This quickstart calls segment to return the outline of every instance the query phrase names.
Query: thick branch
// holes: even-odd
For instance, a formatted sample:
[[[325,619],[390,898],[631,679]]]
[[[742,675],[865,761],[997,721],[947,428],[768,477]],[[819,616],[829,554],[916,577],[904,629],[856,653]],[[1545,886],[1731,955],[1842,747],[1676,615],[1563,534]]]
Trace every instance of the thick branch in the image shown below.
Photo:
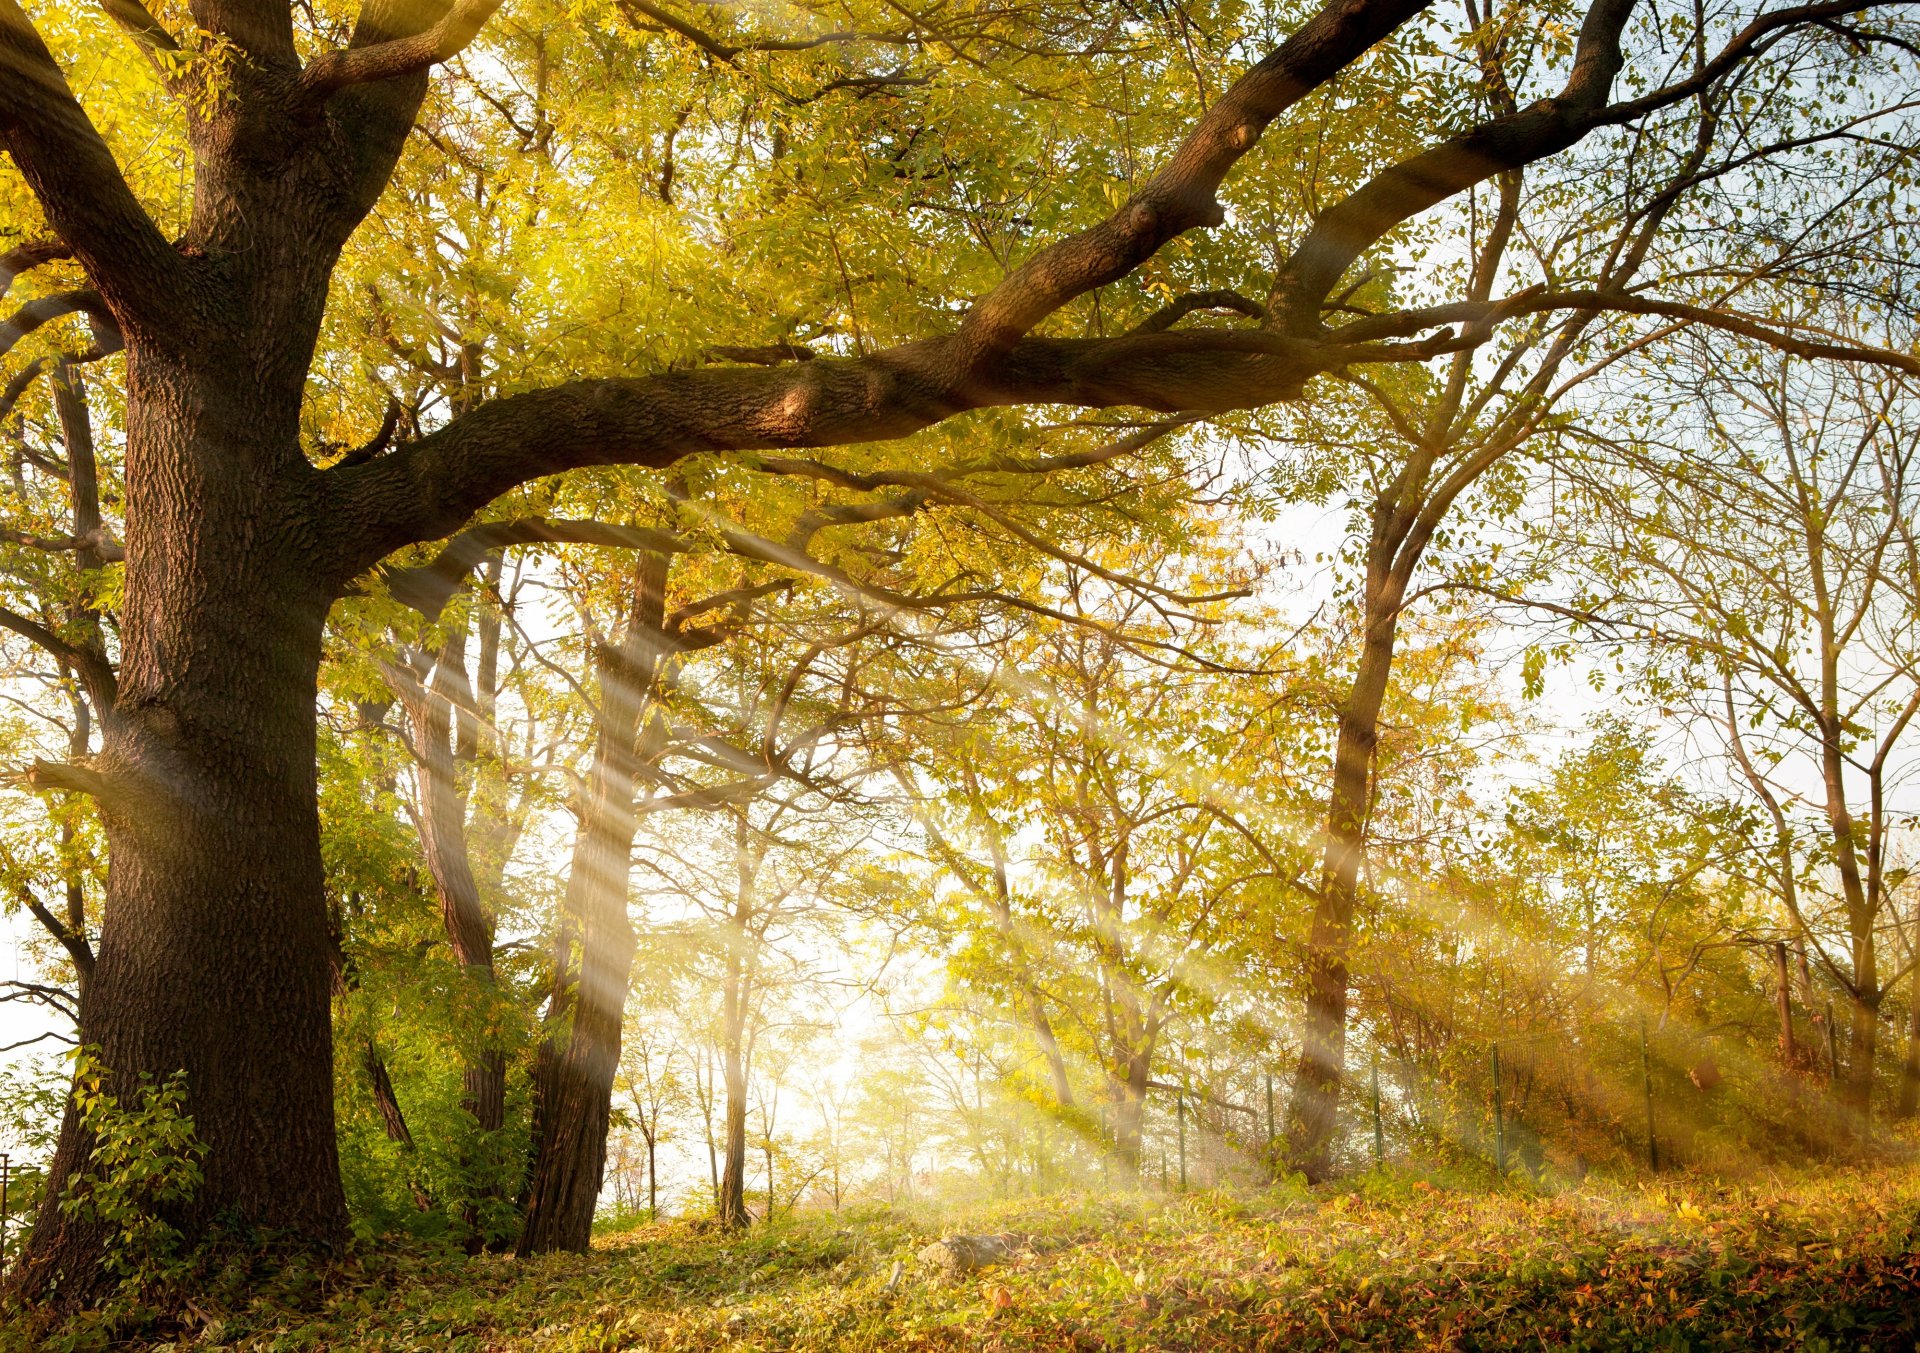
[[[54,231],[66,243],[122,323],[133,317],[158,321],[184,265],[135,198],[106,145],[73,94],[63,73],[16,0],[0,0],[0,139],[32,189]]]
[[[1320,327],[1320,305],[1363,252],[1396,226],[1486,178],[1527,165],[1570,147],[1596,126],[1622,62],[1620,37],[1636,0],[1594,0],[1585,17],[1570,73],[1561,94],[1480,125],[1387,170],[1320,215],[1280,273],[1272,297],[1280,322],[1293,333],[1312,333]]]
[[[100,772],[89,767],[71,763],[60,763],[37,760],[19,777],[28,787],[37,791],[50,791],[82,793],[104,802],[113,797],[113,785],[111,780]]]
[[[712,369],[585,381],[490,401],[428,436],[373,463],[327,471],[323,479],[335,496],[327,518],[339,533],[331,562],[340,587],[403,545],[447,535],[502,492],[530,479],[588,465],[621,463],[660,468],[692,454],[844,445],[903,437],[968,409],[1029,405],[1133,406],[1186,415],[1255,407],[1297,397],[1312,376],[1358,363],[1418,360],[1446,349],[1453,336],[1445,332],[1416,344],[1329,344],[1259,329],[1212,328],[1093,339],[1025,339],[988,374],[965,372],[957,339],[922,340],[864,358],[826,358],[781,367]]]
[[[27,889],[21,887],[18,891],[18,896],[52,938],[67,951],[83,989],[90,983],[94,968],[95,956],[90,943],[85,935],[71,929],[57,917]]]
[[[179,51],[179,45],[176,39],[139,0],[100,0],[101,7],[143,47],[168,51]]]
[[[975,366],[1008,351],[1041,320],[1075,297],[1126,276],[1173,238],[1189,230],[1222,224],[1225,213],[1214,196],[1227,174],[1273,120],[1425,8],[1430,0],[1333,0],[1242,78],[1206,113],[1171,158],[1119,210],[1098,225],[1047,247],[1011,273],[969,312],[958,335],[968,363]]]
[[[432,27],[420,33],[360,47],[329,51],[315,58],[300,75],[298,98],[308,108],[318,108],[334,93],[351,85],[371,83],[417,74],[452,58],[472,42],[500,5],[502,0],[457,0]]]

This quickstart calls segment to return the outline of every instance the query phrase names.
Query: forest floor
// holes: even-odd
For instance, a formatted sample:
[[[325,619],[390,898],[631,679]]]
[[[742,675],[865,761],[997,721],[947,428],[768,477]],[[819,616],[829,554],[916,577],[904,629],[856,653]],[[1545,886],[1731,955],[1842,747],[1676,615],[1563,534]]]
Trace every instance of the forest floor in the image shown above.
[[[202,1311],[172,1338],[173,1348],[587,1352],[591,1350],[1000,1350],[1417,1348],[1486,1349],[1916,1348],[1920,1317],[1920,1169],[1907,1167],[1784,1174],[1732,1184],[1693,1177],[1548,1190],[1497,1189],[1411,1173],[1371,1174],[1320,1190],[1041,1197],[967,1208],[871,1207],[800,1215],[732,1237],[680,1221],[604,1235],[590,1256],[448,1258],[388,1253],[313,1281],[299,1301],[257,1299],[249,1309]],[[1000,1234],[1015,1247],[1007,1261],[962,1276],[940,1276],[917,1258],[923,1246],[953,1233]]]

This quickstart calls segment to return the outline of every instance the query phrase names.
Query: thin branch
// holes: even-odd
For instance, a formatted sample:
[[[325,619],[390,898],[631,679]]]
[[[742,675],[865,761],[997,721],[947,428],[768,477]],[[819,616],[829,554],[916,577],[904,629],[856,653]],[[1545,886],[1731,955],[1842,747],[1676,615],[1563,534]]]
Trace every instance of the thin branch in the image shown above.
[[[0,322],[0,356],[4,356],[25,337],[52,321],[70,314],[82,313],[111,320],[103,299],[97,291],[89,288],[57,293],[28,302],[7,319]]]
[[[390,396],[386,408],[381,425],[373,438],[359,447],[347,452],[336,464],[340,466],[351,466],[364,463],[375,458],[388,448],[397,429],[402,412],[402,408],[398,400]]]
[[[117,679],[109,662],[103,657],[63,638],[44,625],[9,609],[0,607],[0,629],[19,635],[70,666],[81,678],[96,706],[103,710],[112,709],[117,691]]]
[[[1234,313],[1257,320],[1265,319],[1268,311],[1262,304],[1231,290],[1211,290],[1188,293],[1179,297],[1128,330],[1130,334],[1152,333],[1167,330],[1192,312]]]
[[[24,243],[0,255],[0,298],[4,298],[12,283],[22,273],[50,262],[72,258],[72,251],[64,242],[48,239]]]

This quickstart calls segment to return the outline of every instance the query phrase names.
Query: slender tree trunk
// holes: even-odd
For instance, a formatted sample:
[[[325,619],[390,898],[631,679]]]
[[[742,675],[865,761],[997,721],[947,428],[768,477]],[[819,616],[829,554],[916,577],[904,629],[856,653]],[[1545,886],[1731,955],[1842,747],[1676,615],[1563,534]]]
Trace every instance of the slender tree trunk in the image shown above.
[[[372,1038],[362,1041],[360,1052],[361,1064],[388,1137],[407,1152],[412,1153],[415,1149],[414,1139],[397,1098],[387,1066]]]
[[[745,1227],[749,1221],[744,1200],[746,1155],[747,1069],[744,1031],[747,995],[738,955],[731,958],[724,991],[724,1021],[722,1063],[724,1086],[724,1144],[716,1207],[717,1216],[722,1225],[734,1229]]]
[[[413,732],[421,843],[440,906],[446,939],[466,982],[466,994],[482,1007],[469,1021],[490,1030],[495,1022],[488,1008],[497,997],[493,955],[493,925],[471,865],[467,828],[467,802],[459,780],[460,701],[467,692],[464,631],[444,645],[429,669],[389,667],[389,675],[406,711]],[[469,1253],[477,1253],[487,1243],[489,1226],[481,1206],[502,1196],[503,1186],[491,1148],[505,1124],[505,1055],[496,1038],[484,1034],[467,1052],[462,1073],[462,1106],[472,1123],[475,1138],[463,1155],[468,1203],[463,1212]]]
[[[1916,968],[1910,984],[1907,1043],[1893,1116],[1903,1119],[1912,1118],[1920,1108],[1920,968]]]
[[[1793,1026],[1791,980],[1786,944],[1782,941],[1776,941],[1770,947],[1773,963],[1776,992],[1775,1003],[1779,1029],[1778,1042],[1783,1064],[1791,1069],[1798,1069],[1800,1059]]]
[[[1128,1173],[1137,1177],[1142,1165],[1145,1102],[1150,1078],[1150,1057],[1138,1051],[1128,1054],[1122,1064],[1123,1074],[1112,1080],[1114,1103],[1114,1154]]]
[[[658,1221],[657,1194],[657,1145],[654,1131],[645,1135],[647,1150],[647,1166],[649,1209],[649,1221]]]
[[[1331,1171],[1331,1149],[1344,1073],[1349,987],[1348,957],[1373,788],[1373,763],[1380,713],[1391,674],[1401,591],[1376,568],[1368,576],[1361,655],[1339,728],[1318,897],[1306,951],[1308,988],[1300,1058],[1288,1109],[1288,1155],[1309,1180],[1323,1180]]]
[[[1850,1024],[1846,1073],[1840,1082],[1844,1104],[1864,1122],[1870,1111],[1879,1045],[1879,1000],[1876,996],[1851,999],[1848,1004]]]
[[[564,905],[579,937],[578,979],[569,1004],[571,1017],[564,1049],[540,1060],[538,1097],[542,1108],[518,1253],[524,1256],[554,1250],[586,1251],[603,1176],[613,1090],[636,940],[628,909],[630,862],[636,828],[636,789],[643,718],[666,643],[663,628],[668,561],[665,555],[645,553],[637,561],[630,607],[618,646],[598,658],[600,706],[594,755]]]

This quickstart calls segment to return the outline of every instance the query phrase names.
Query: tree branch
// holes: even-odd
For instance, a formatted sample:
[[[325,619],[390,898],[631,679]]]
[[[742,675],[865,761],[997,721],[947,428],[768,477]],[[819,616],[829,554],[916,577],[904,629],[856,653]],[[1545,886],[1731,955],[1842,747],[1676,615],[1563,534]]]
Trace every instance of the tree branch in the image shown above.
[[[1090,339],[1025,339],[988,372],[967,372],[957,338],[924,339],[863,358],[829,358],[768,368],[722,368],[581,381],[489,401],[427,436],[372,463],[328,470],[320,478],[333,497],[328,515],[336,533],[331,565],[340,586],[401,546],[449,534],[501,493],[530,479],[584,466],[615,463],[661,468],[694,453],[830,446],[901,438],[968,409],[1035,405],[1136,406],[1185,416],[1253,407],[1298,397],[1310,377],[1355,363],[1413,361],[1446,350],[1453,337],[1443,332],[1417,344],[1332,344],[1264,330],[1213,328]]]
[[[70,666],[79,676],[95,706],[103,711],[112,709],[117,691],[117,679],[109,662],[102,656],[64,639],[42,624],[7,608],[0,608],[0,629],[19,635]]]
[[[144,48],[178,52],[180,43],[139,0],[100,0],[101,7]]]
[[[737,59],[743,52],[787,53],[809,51],[822,46],[848,44],[865,41],[909,46],[911,40],[896,34],[874,31],[837,31],[804,38],[782,39],[753,39],[736,45],[723,42],[708,32],[646,0],[620,0],[620,7],[637,27],[645,27],[633,16],[638,15],[652,20],[663,29],[673,32],[701,50],[729,65],[737,65]]]
[[[1797,332],[1776,322],[1768,323],[1737,312],[1621,291],[1599,290],[1552,291],[1536,288],[1499,301],[1480,303],[1464,302],[1362,319],[1332,332],[1329,340],[1360,345],[1374,338],[1414,332],[1436,323],[1466,323],[1481,332],[1501,320],[1552,310],[1584,310],[1657,316],[1747,337],[1798,357],[1878,366],[1920,376],[1920,357],[1868,344],[1848,342],[1818,331]]]
[[[374,459],[390,446],[402,413],[402,408],[398,400],[389,396],[381,425],[372,439],[362,445],[347,452],[336,464],[342,466],[352,466]]]
[[[46,296],[26,303],[5,321],[0,321],[0,357],[4,356],[24,338],[55,319],[71,314],[83,313],[112,322],[101,295],[93,289],[81,289]]]
[[[1560,94],[1487,122],[1388,169],[1321,214],[1277,276],[1270,303],[1277,323],[1296,335],[1319,331],[1321,303],[1364,251],[1399,224],[1486,178],[1530,164],[1572,146],[1596,125],[1622,63],[1620,39],[1636,0],[1594,0],[1585,16],[1568,78]]]
[[[113,783],[106,775],[89,767],[71,763],[60,763],[38,760],[19,775],[20,780],[32,790],[83,793],[104,803],[113,797]]]
[[[1260,303],[1231,290],[1214,290],[1189,293],[1179,297],[1128,330],[1131,335],[1166,331],[1192,312],[1209,311],[1235,313],[1257,320],[1265,319],[1267,311]]]
[[[16,890],[20,899],[51,937],[67,951],[83,988],[90,982],[96,957],[86,936],[72,930],[58,918],[24,886]]]
[[[109,322],[96,318],[93,327],[94,343],[83,352],[58,357],[42,356],[29,363],[0,390],[0,424],[4,422],[36,379],[49,368],[63,365],[71,367],[92,363],[122,349],[123,343],[119,330]],[[28,457],[44,465],[45,461],[29,451]]]
[[[103,533],[92,533],[82,536],[49,536],[0,526],[0,542],[49,553],[93,551],[103,560],[117,562],[124,559],[124,547]]]
[[[371,83],[417,74],[452,58],[471,43],[503,0],[457,0],[432,27],[420,33],[363,46],[330,51],[317,56],[301,74],[296,98],[306,109],[317,109],[338,91],[351,85]]]
[[[51,227],[72,251],[123,327],[131,319],[159,323],[182,276],[183,262],[135,198],[106,144],[73,94],[64,75],[17,0],[0,0],[0,139],[36,196]]]
[[[1012,272],[968,313],[957,337],[968,366],[979,366],[1008,351],[1042,320],[1073,298],[1126,276],[1170,240],[1191,229],[1222,224],[1225,213],[1214,195],[1230,170],[1277,117],[1428,6],[1429,0],[1332,0],[1229,89],[1202,118],[1171,157],[1121,208],[1100,224],[1047,247]]]
[[[12,283],[20,274],[53,261],[72,258],[72,250],[61,241],[48,239],[26,242],[0,255],[0,298],[4,298]]]
[[[1557,154],[1601,126],[1622,124],[1697,96],[1761,50],[1765,38],[1789,28],[1875,7],[1860,0],[1831,0],[1779,10],[1756,18],[1690,77],[1636,99],[1610,104],[1606,101],[1622,63],[1620,39],[1636,0],[1595,0],[1586,15],[1569,76],[1559,95],[1493,119],[1385,171],[1322,214],[1279,274],[1270,303],[1286,328],[1300,334],[1319,329],[1321,303],[1360,255],[1395,227],[1474,184]]]

